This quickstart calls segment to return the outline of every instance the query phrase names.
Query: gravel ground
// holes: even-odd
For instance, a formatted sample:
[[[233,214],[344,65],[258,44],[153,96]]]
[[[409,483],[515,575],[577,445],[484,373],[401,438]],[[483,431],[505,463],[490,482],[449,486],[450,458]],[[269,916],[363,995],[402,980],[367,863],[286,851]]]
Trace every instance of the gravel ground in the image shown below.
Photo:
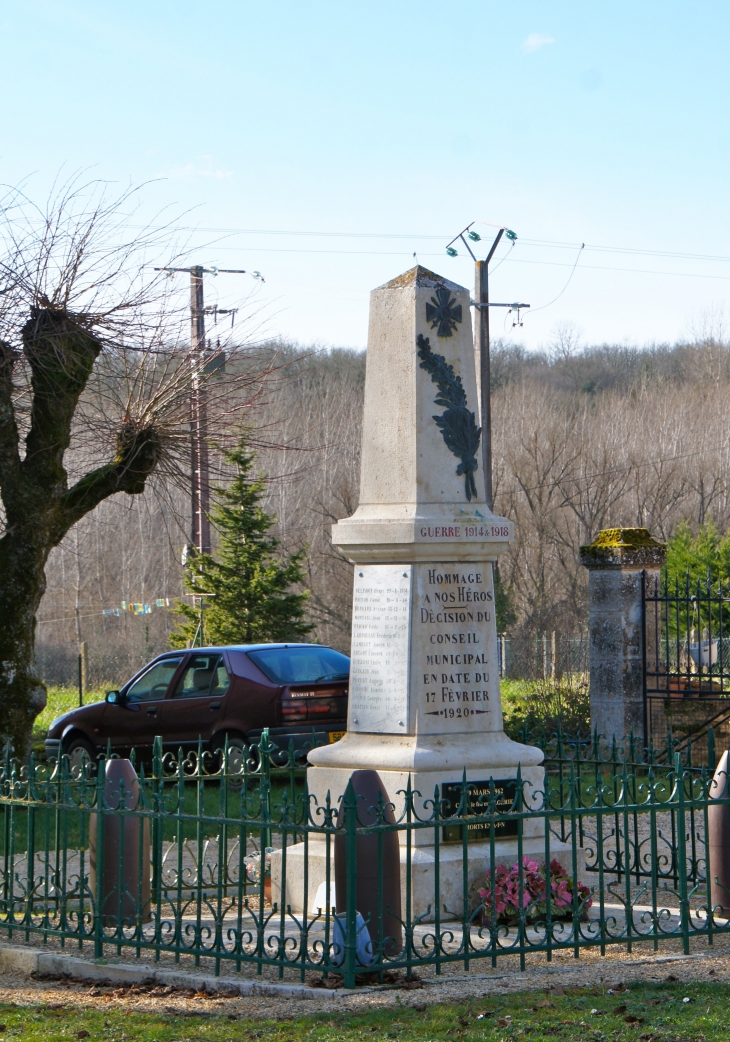
[[[423,1009],[428,1004],[473,999],[519,991],[580,987],[609,988],[621,982],[675,980],[730,981],[730,936],[719,937],[712,948],[703,947],[689,956],[682,956],[678,942],[666,942],[656,954],[650,944],[635,944],[631,954],[616,946],[603,958],[597,950],[584,950],[577,961],[569,952],[555,953],[551,964],[544,957],[530,956],[523,971],[516,956],[500,958],[496,969],[477,961],[466,974],[462,965],[449,967],[439,979],[430,969],[421,971],[422,980],[413,986],[367,987],[348,993],[312,988],[312,999],[301,999],[197,993],[192,989],[170,988],[159,985],[117,985],[61,979],[35,979],[22,974],[5,973],[0,981],[0,1002],[22,1006],[42,1004],[60,1009],[66,1006],[89,1006],[173,1014],[228,1016],[232,1018],[284,1019],[320,1013],[341,1013],[376,1006],[410,1005]]]

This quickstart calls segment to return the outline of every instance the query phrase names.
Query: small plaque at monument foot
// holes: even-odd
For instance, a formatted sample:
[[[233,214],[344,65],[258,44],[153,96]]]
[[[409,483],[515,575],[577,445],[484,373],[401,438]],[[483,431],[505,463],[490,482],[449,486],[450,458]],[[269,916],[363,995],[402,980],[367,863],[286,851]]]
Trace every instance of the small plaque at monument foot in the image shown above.
[[[484,781],[467,781],[468,793],[466,811],[466,816],[484,816],[489,812],[491,795],[490,780]],[[517,779],[498,780],[494,779],[495,808],[498,815],[511,813],[513,807],[517,790]],[[441,784],[442,813],[444,817],[456,815],[459,809],[462,792],[462,782]],[[494,823],[495,840],[517,836],[518,832],[518,818],[508,819],[497,817]],[[466,825],[469,841],[488,841],[491,834],[491,824],[488,820]],[[443,829],[443,842],[462,842],[462,825],[446,825]]]

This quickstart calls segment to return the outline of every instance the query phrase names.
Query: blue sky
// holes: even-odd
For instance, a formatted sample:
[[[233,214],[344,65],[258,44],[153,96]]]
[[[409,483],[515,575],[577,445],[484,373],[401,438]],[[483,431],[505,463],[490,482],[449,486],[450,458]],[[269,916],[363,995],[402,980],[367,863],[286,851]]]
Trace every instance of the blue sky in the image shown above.
[[[730,236],[728,103],[730,4],[717,2],[533,2],[529,0],[371,0],[367,5],[334,0],[264,0],[56,2],[52,0],[6,0],[0,9],[4,94],[0,148],[0,180],[13,184],[29,176],[29,192],[42,197],[59,170],[87,169],[120,185],[155,180],[145,191],[145,215],[169,206],[193,231],[194,259],[208,265],[261,270],[265,286],[221,275],[206,291],[223,305],[255,287],[267,331],[305,342],[362,347],[366,344],[369,290],[413,265],[413,258],[464,285],[473,281],[469,260],[444,255],[447,240],[475,218],[515,229],[519,241],[492,278],[492,298],[546,305],[565,287],[582,241],[588,245],[567,288],[555,303],[526,317],[523,329],[513,332],[501,314],[492,327],[535,347],[550,341],[558,324],[573,323],[587,343],[671,341],[730,317]]]

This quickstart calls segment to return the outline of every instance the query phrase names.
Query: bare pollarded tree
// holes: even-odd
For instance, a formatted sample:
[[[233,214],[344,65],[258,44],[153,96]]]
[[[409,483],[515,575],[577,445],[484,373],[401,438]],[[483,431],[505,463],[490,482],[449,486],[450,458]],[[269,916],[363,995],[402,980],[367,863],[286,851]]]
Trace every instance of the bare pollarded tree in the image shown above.
[[[113,496],[77,525],[50,555],[46,570],[47,588],[39,611],[36,647],[36,665],[48,683],[75,683],[79,641],[86,643],[88,652],[87,682],[90,688],[118,687],[155,654],[166,648],[168,635],[175,622],[163,600],[173,601],[182,595],[180,558],[183,545],[189,538],[189,489],[169,485],[162,475],[154,475],[141,496]],[[317,640],[346,652],[350,650],[350,616],[352,600],[352,565],[331,545],[331,524],[355,511],[359,484],[362,399],[365,365],[364,353],[345,350],[322,351],[280,341],[260,345],[260,356],[274,360],[280,368],[266,381],[265,392],[256,404],[256,466],[266,478],[265,509],[277,522],[273,531],[288,554],[307,546],[306,558],[309,619],[317,626]],[[120,606],[146,601],[150,614],[136,615]],[[231,476],[222,470],[216,482],[225,487]],[[217,467],[221,461],[213,445],[210,462]]]
[[[113,197],[105,185],[76,180],[55,190],[46,206],[38,207],[21,191],[10,191],[0,205],[0,493],[4,510],[0,552],[0,738],[23,751],[36,715],[45,706],[45,689],[32,667],[37,610],[45,589],[45,567],[49,554],[72,527],[103,501],[119,493],[140,494],[153,474],[165,477],[167,485],[185,477],[189,469],[191,387],[194,380],[209,384],[206,439],[218,440],[240,422],[260,392],[262,380],[275,364],[240,349],[229,349],[225,378],[211,376],[209,361],[190,345],[187,310],[171,282],[153,270],[172,263],[173,229],[149,229],[130,237],[128,230],[138,194],[134,189]]]

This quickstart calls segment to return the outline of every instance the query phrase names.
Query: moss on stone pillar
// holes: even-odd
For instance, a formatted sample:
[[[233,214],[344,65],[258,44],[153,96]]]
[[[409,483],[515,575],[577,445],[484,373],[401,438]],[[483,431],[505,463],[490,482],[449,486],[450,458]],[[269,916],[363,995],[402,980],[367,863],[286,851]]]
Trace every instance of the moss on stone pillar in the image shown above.
[[[646,528],[608,528],[600,531],[593,543],[580,547],[580,558],[583,565],[590,570],[625,568],[633,570],[654,569],[661,568],[666,563],[667,549],[666,544],[655,540]]]

